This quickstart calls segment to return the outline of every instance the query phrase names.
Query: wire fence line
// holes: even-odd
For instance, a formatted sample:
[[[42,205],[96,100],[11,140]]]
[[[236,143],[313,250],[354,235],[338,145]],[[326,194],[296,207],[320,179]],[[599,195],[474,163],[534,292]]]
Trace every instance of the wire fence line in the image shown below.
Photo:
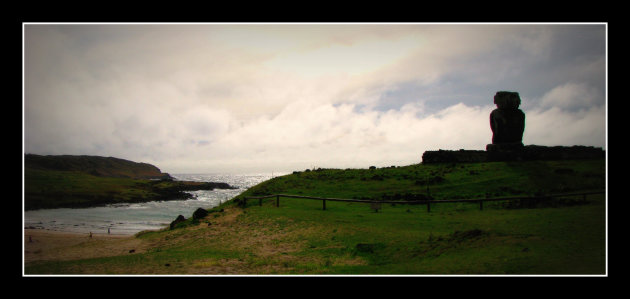
[[[373,209],[380,210],[380,204],[399,204],[422,205],[427,205],[427,211],[430,212],[431,204],[444,203],[478,203],[481,211],[483,208],[483,203],[486,202],[500,201],[521,200],[542,200],[560,197],[581,196],[585,202],[588,195],[605,194],[606,190],[600,190],[598,191],[581,192],[571,193],[565,193],[525,196],[512,196],[506,197],[463,199],[429,200],[417,200],[413,201],[401,200],[397,201],[385,200],[369,200],[319,197],[284,194],[276,194],[261,196],[251,196],[243,197],[242,206],[247,207],[247,200],[254,199],[252,200],[259,199],[259,206],[262,206],[263,199],[276,198],[276,207],[279,207],[280,203],[280,197],[301,199],[322,200],[322,209],[326,211],[326,201],[343,202],[370,203]]]

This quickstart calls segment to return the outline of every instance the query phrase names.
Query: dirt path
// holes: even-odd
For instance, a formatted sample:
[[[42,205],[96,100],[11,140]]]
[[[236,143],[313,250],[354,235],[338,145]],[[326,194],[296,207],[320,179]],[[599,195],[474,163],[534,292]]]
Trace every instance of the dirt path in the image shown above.
[[[68,260],[81,259],[128,254],[131,249],[135,252],[140,252],[146,250],[146,245],[140,240],[131,235],[119,235],[93,234],[91,238],[86,234],[59,232],[36,229],[24,229],[24,262],[27,264],[34,261],[53,260]]]

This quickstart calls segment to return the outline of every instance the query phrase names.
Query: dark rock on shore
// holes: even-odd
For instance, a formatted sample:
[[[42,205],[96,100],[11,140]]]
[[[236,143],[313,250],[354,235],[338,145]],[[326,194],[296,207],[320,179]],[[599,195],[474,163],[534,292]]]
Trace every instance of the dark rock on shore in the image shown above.
[[[198,208],[193,214],[192,216],[194,221],[195,220],[201,219],[205,217],[209,214],[208,211],[202,208]]]
[[[179,191],[190,191],[203,190],[226,189],[237,189],[237,188],[229,185],[229,184],[221,182],[207,182],[185,181],[172,181],[173,187]]]
[[[182,222],[186,221],[186,219],[183,215],[179,215],[175,220],[170,223],[170,228],[171,230],[175,228],[176,225]]]

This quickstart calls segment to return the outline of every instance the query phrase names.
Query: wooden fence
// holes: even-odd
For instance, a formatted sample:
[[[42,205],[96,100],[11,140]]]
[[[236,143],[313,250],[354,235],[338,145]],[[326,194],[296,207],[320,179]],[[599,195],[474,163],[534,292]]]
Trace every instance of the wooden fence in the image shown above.
[[[274,198],[276,199],[276,207],[279,207],[280,203],[280,197],[301,199],[322,200],[322,209],[326,211],[326,201],[345,202],[368,203],[372,205],[373,209],[380,210],[380,204],[399,204],[422,205],[427,205],[427,212],[430,212],[431,208],[431,204],[444,203],[478,203],[480,210],[483,210],[483,202],[518,200],[525,200],[548,199],[558,197],[583,196],[582,197],[585,202],[587,195],[601,194],[605,194],[605,191],[590,191],[588,192],[572,193],[550,194],[546,195],[526,196],[499,197],[495,198],[460,199],[442,200],[427,200],[411,201],[401,200],[397,201],[375,200],[344,199],[342,198],[329,198],[306,196],[282,194],[278,194],[255,197],[243,197],[243,206],[247,207],[247,200],[252,199],[259,199],[259,206],[262,206],[263,199]]]

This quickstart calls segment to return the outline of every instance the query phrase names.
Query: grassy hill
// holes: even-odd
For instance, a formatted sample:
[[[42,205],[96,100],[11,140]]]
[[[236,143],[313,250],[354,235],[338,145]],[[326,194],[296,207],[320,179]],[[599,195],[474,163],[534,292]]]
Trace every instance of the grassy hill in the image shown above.
[[[232,188],[228,184],[208,182],[193,182],[173,181],[168,173],[163,173],[155,166],[144,163],[139,163],[111,157],[85,156],[48,156],[26,155],[24,169],[24,201],[26,210],[67,207],[86,207],[116,203],[125,203],[142,202],[158,200],[166,200],[189,199],[191,195],[183,191],[198,190],[210,190],[216,188]]]
[[[43,170],[65,171],[74,172],[83,172],[94,176],[127,178],[140,179],[166,179],[171,178],[169,174],[161,172],[156,166],[146,163],[140,163],[113,157],[89,156],[83,155],[79,156],[69,155],[46,156],[30,154],[26,154],[24,162],[25,168]]]
[[[501,202],[488,203],[481,211],[477,205],[468,203],[444,203],[433,205],[429,213],[424,205],[402,205],[406,199],[431,198],[438,200],[445,199],[601,190],[606,188],[606,170],[605,159],[594,160],[507,162],[417,165],[375,169],[326,169],[298,172],[269,180],[251,188],[231,201],[210,210],[210,214],[202,219],[189,219],[173,229],[139,233],[134,238],[141,243],[132,254],[83,260],[38,262],[25,266],[26,273],[145,274],[602,274],[606,271],[606,196],[590,195],[585,202],[582,197],[568,198],[532,208]],[[365,203],[328,202],[324,211],[320,201],[282,197],[278,208],[275,199],[266,199],[260,207],[258,200],[251,200],[243,207],[243,197],[278,193],[327,197],[400,200],[402,204],[384,204],[377,213]]]
[[[292,175],[280,177],[251,188],[240,196],[256,196],[280,193],[326,197],[334,197],[360,199],[440,199],[482,198],[486,196],[531,195],[535,193],[560,193],[593,189],[602,190],[605,185],[605,165],[603,159],[593,160],[508,162],[420,164],[403,167],[396,167],[364,169],[319,169],[312,171],[296,172]]]

